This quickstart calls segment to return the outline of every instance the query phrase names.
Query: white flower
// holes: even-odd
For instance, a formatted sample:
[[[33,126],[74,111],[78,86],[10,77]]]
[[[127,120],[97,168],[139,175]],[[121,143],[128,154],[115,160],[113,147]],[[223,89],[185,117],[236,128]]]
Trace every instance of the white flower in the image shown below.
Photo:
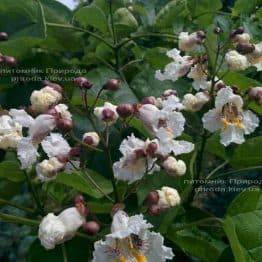
[[[36,165],[36,170],[38,178],[43,182],[48,181],[55,179],[58,172],[62,170],[65,166],[65,164],[60,162],[56,157],[51,157],[50,159],[46,160],[44,160]]]
[[[45,114],[41,114],[35,118],[33,123],[29,128],[29,135],[34,143],[40,143],[56,126],[56,120],[53,116]]]
[[[169,156],[162,164],[164,168],[169,175],[176,176],[181,176],[185,174],[186,172],[186,166],[185,162],[181,160],[177,160],[173,157],[171,156]]]
[[[88,143],[86,144],[91,145],[95,147],[98,146],[99,142],[100,142],[100,138],[98,134],[95,132],[88,132],[84,134],[83,137],[83,142]]]
[[[114,215],[111,230],[111,234],[107,235],[104,241],[100,240],[95,243],[95,249],[93,253],[93,262],[112,262],[121,261],[125,262],[130,261],[148,261],[163,262],[174,257],[174,255],[171,248],[164,246],[164,238],[158,233],[148,231],[153,226],[144,220],[142,215],[137,215],[129,217],[124,211],[119,211]]]
[[[206,104],[210,99],[210,98],[208,94],[203,92],[199,92],[194,95],[189,93],[185,95],[182,102],[184,102],[183,103],[185,110],[195,112],[201,110],[201,109],[205,103]]]
[[[177,110],[179,111],[183,109],[184,107],[179,98],[175,95],[170,95],[168,96],[164,99],[162,101],[162,109],[165,111],[173,111]]]
[[[174,61],[166,65],[166,66],[163,72],[159,70],[157,70],[155,74],[155,78],[161,81],[168,80],[176,81],[178,78],[183,76],[188,73],[193,62],[191,57],[189,56],[182,56],[180,55],[180,51],[175,48],[167,52],[167,56],[168,56],[174,60]]]
[[[47,110],[47,109],[53,105],[57,104],[62,98],[62,95],[51,87],[47,86],[43,88],[42,89],[33,91],[30,98],[31,103],[34,110],[40,113],[42,113]]]
[[[68,106],[64,104],[59,104],[54,107],[57,112],[62,119],[65,119],[72,120],[72,115],[68,110]]]
[[[257,71],[262,71],[262,42],[259,43],[255,45],[255,49],[252,53],[247,55],[247,58],[250,63],[257,68]]]
[[[225,60],[229,68],[230,69],[235,71],[244,70],[250,66],[248,65],[250,65],[246,56],[240,54],[236,51],[234,50],[230,50],[232,51],[227,52],[225,56]]]
[[[66,234],[66,230],[65,226],[61,220],[56,216],[53,213],[49,213],[48,215],[44,217],[39,226],[38,236],[41,242],[42,246],[49,250],[50,249],[54,249],[56,244],[64,243],[63,242],[64,237]]]
[[[178,45],[180,50],[187,52],[196,50],[198,47],[201,39],[199,37],[197,32],[190,34],[187,32],[181,32],[179,35],[179,40]]]
[[[234,43],[242,44],[249,43],[251,38],[250,39],[250,35],[247,33],[243,33],[241,34],[235,34],[232,40],[233,40]]]
[[[114,163],[113,168],[116,179],[124,181],[128,181],[129,184],[142,178],[146,172],[152,173],[160,168],[155,164],[156,159],[151,157],[146,151],[147,147],[151,142],[155,142],[157,145],[157,141],[143,141],[137,138],[133,134],[122,141],[119,151],[124,155],[120,160]]]
[[[205,129],[209,130],[210,132],[214,132],[221,129],[221,138],[220,142],[225,146],[227,146],[231,143],[241,144],[245,141],[244,136],[253,132],[259,124],[259,120],[257,116],[249,110],[243,112],[243,102],[242,98],[238,95],[234,94],[231,88],[227,87],[221,89],[217,94],[215,104],[215,108],[211,110],[204,115],[202,120]]]
[[[22,126],[9,116],[8,115],[4,115],[0,117],[0,147],[1,149],[16,148],[18,144],[22,137]]]
[[[116,122],[119,116],[116,110],[117,106],[114,105],[108,102],[105,102],[103,107],[97,107],[94,109],[94,113],[96,117],[102,121],[106,122],[108,124],[112,124]]]
[[[43,149],[49,158],[54,157],[61,156],[67,156],[71,148],[68,143],[63,137],[61,134],[56,133],[52,133],[44,139],[41,143]]]
[[[24,110],[11,109],[11,110],[9,111],[10,117],[11,115],[15,122],[16,122],[23,126],[21,127],[26,127],[28,128],[33,124],[34,120],[32,116],[31,116]]]
[[[17,151],[18,159],[20,160],[21,164],[21,169],[26,169],[32,166],[37,160],[38,155],[39,155],[37,151],[38,146],[33,144],[30,137],[23,137],[19,142],[17,147]]]
[[[38,236],[41,243],[46,249],[54,249],[57,244],[60,244],[72,238],[75,234],[79,227],[84,223],[84,219],[79,213],[75,207],[64,210],[59,216],[54,215],[53,213],[49,213],[48,215],[43,218],[39,226]]]
[[[168,208],[176,206],[180,204],[181,203],[181,199],[177,190],[173,188],[168,187],[164,186],[166,187],[162,187],[161,190],[157,190],[159,196],[159,200],[157,205],[158,205],[164,208]]]

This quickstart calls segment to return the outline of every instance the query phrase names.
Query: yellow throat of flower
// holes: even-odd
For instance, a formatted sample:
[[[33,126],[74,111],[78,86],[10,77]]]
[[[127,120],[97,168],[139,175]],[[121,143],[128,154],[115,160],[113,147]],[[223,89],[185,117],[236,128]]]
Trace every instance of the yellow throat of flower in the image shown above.
[[[136,262],[148,262],[147,258],[143,255],[139,254],[134,254],[134,259],[135,257]],[[116,262],[129,262],[128,259],[123,256],[122,256],[115,261]]]
[[[221,120],[223,124],[223,128],[226,129],[230,124],[242,129],[244,128],[243,123],[242,115],[235,104],[230,102],[230,103],[225,104],[222,109],[222,115]]]

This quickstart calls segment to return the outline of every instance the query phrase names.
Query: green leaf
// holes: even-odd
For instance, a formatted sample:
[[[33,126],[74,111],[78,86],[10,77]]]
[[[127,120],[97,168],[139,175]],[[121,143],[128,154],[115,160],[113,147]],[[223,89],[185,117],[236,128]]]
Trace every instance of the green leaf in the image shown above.
[[[227,159],[225,148],[220,142],[220,133],[216,132],[218,133],[213,134],[207,141],[205,150],[209,153],[211,153],[223,159]]]
[[[55,182],[60,183],[66,185],[95,198],[102,198],[103,196],[94,186],[88,179],[85,174],[84,174],[80,172],[75,172],[70,174],[68,173],[60,173],[57,177],[55,181]],[[112,187],[111,182],[99,174],[95,173],[95,172],[90,170],[89,172],[88,170],[88,175],[93,179],[100,188],[102,188],[105,193],[109,194],[113,191]]]
[[[193,1],[188,1],[188,9],[190,10],[191,14],[197,23],[198,25],[206,27],[206,25],[208,25],[212,23],[214,16],[215,18],[215,13],[222,8],[222,1],[218,0],[212,0],[214,1],[206,0],[191,0]]]
[[[194,230],[184,230],[178,231],[172,230],[172,227],[168,229],[167,238],[174,242],[177,245],[185,252],[200,259],[201,261],[208,262],[216,262],[225,248],[225,244],[213,238],[208,234],[202,231],[196,229]]]
[[[238,168],[245,167],[258,166],[262,165],[262,157],[261,159],[262,151],[262,137],[260,136],[248,139],[242,144],[238,146],[235,150],[234,154],[230,161],[230,162],[234,167]]]
[[[145,61],[150,64],[150,66],[154,69],[163,69],[167,64],[171,62],[171,60],[166,54],[167,50],[166,48],[158,47],[154,47],[156,48],[148,49],[146,52],[144,58]]]
[[[46,38],[46,29],[44,13],[42,5],[40,1],[26,0],[8,1],[10,0],[0,0],[0,26],[2,31],[8,32],[11,38],[25,36],[41,38]]]
[[[179,80],[175,82],[167,81],[160,81],[155,78],[155,70],[152,69],[148,67],[147,68],[143,67],[143,70],[141,67],[141,72],[138,73],[133,79],[130,85],[132,89],[140,99],[145,97],[148,96],[153,96],[157,97],[161,96],[165,89],[175,89],[178,93],[179,97],[185,94],[191,87],[190,83],[182,79],[179,79]]]
[[[252,188],[253,190],[244,191],[235,198],[229,207],[224,221],[224,229],[230,242],[231,247],[236,261],[246,262],[253,261],[261,261],[262,257],[262,240],[261,235],[262,219],[262,193],[261,189],[256,188]]]
[[[235,4],[232,10],[232,15],[235,16],[239,15],[239,14],[243,15],[244,14],[248,15],[249,14],[256,10],[257,9],[255,9],[259,1],[257,0],[248,0],[250,1],[244,0],[239,0],[235,1]]]
[[[235,72],[230,72],[224,77],[223,81],[228,85],[235,85],[240,88],[240,89],[244,91],[249,89],[251,87],[261,86],[262,84],[258,81],[254,79],[252,79],[242,74]]]
[[[158,12],[158,13],[156,17],[156,27],[163,28],[167,28],[171,27],[176,26],[180,23],[181,24],[183,23],[183,19],[185,19],[189,13],[189,11],[187,8],[187,1],[185,0],[174,0],[169,2]]]
[[[20,182],[24,180],[25,179],[23,171],[20,168],[20,166],[18,162],[16,161],[5,161],[0,163],[0,177],[5,178],[13,182]]]
[[[74,19],[78,22],[80,23],[80,25],[84,27],[91,26],[99,30],[104,33],[106,33],[108,30],[107,19],[105,14],[102,9],[95,5],[96,4],[92,4],[79,9],[78,9],[74,15]]]

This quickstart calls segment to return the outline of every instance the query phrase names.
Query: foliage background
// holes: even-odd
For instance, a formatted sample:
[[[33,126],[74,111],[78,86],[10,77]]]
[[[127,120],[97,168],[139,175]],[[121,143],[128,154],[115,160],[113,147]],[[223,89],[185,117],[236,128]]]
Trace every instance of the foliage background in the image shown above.
[[[261,27],[262,13],[260,0],[238,0],[234,1],[206,0],[141,0],[131,1],[117,0],[112,2],[116,27],[116,40],[120,43],[131,35],[134,39],[128,43],[116,53],[100,40],[90,36],[90,32],[94,32],[109,42],[113,41],[108,25],[109,12],[106,0],[102,0],[84,1],[73,11],[53,0],[0,0],[0,30],[9,33],[10,41],[0,43],[1,53],[17,57],[18,65],[15,75],[19,81],[14,82],[14,74],[1,70],[0,87],[0,103],[2,108],[8,109],[14,107],[27,106],[31,92],[41,87],[41,80],[47,79],[60,84],[66,89],[67,98],[73,107],[81,108],[81,97],[79,91],[72,85],[72,79],[80,74],[76,70],[83,70],[83,74],[95,84],[95,88],[90,91],[88,99],[92,100],[99,88],[107,79],[121,75],[125,80],[121,90],[112,95],[107,93],[102,97],[115,103],[128,102],[135,102],[148,95],[160,96],[164,89],[176,89],[181,96],[192,89],[190,80],[182,79],[176,82],[160,82],[154,79],[154,71],[169,63],[165,53],[176,45],[176,37],[171,37],[183,30],[191,32],[201,29],[206,30],[211,50],[217,43],[212,32],[215,26],[220,26],[226,35],[234,28],[242,24],[256,42],[261,41]],[[214,193],[200,194],[197,200],[197,208],[190,208],[188,212],[173,210],[158,218],[148,218],[167,238],[168,245],[174,247],[177,261],[232,261],[234,256],[236,261],[262,261],[262,240],[261,236],[262,216],[262,202],[261,191],[241,193],[233,203],[229,204],[239,193]],[[206,146],[204,158],[205,175],[215,167],[228,160],[228,164],[217,174],[228,180],[232,177],[245,178],[259,180],[261,176],[262,154],[262,146],[261,129],[257,129],[256,133],[249,137],[245,143],[235,149],[226,150],[220,145],[216,134],[210,138]],[[0,222],[0,261],[7,261],[61,261],[62,257],[60,249],[46,253],[35,239],[35,231],[25,226],[20,227]],[[107,215],[111,207],[109,203],[99,201],[100,196],[96,195],[89,184],[83,189],[76,181],[70,191],[64,188],[73,181],[65,181],[62,175],[56,183],[49,183],[45,189],[53,205],[50,209],[58,210],[63,205],[69,205],[74,194],[78,191],[83,191],[88,197],[88,201],[98,217],[106,224],[111,223]],[[14,154],[0,151],[0,198],[9,199],[31,207],[32,202],[24,184],[24,180],[16,167],[17,163]],[[182,180],[173,180],[163,174],[160,179],[156,176],[149,178],[147,182],[128,203],[128,208],[132,213],[137,211],[148,191],[166,184],[172,185],[181,190],[185,187]],[[194,228],[177,232],[175,227],[181,223],[193,221],[204,216],[208,212],[223,218],[227,213],[224,228],[227,234],[226,239],[221,228]],[[250,69],[242,73],[229,73],[225,80],[227,84],[236,85],[244,91],[251,86],[261,86],[261,74]],[[94,239],[85,240],[76,238],[68,244],[69,262],[72,257],[80,260],[89,258]],[[107,175],[106,169],[99,164],[103,159],[96,157],[90,158],[90,167],[100,174],[96,178],[104,184],[105,190],[111,190],[106,179]],[[93,130],[84,118],[75,115],[75,133],[81,135],[85,130]],[[121,139],[126,135],[115,130],[114,139],[113,152],[116,152]],[[197,128],[200,124],[198,115],[187,115],[191,123]],[[18,69],[41,69],[40,73],[19,73]],[[141,128],[138,123],[133,123],[132,131],[141,135]],[[5,206],[1,211],[23,215],[16,210]],[[258,114],[262,112],[261,107],[251,103],[250,108]],[[49,69],[67,69],[71,72],[64,75]],[[198,144],[198,137],[188,131],[189,138]],[[171,225],[175,215],[178,224]],[[185,159],[189,164],[190,155]],[[31,80],[21,79],[26,76]],[[116,160],[120,155],[114,154]],[[85,30],[74,30],[79,27]],[[6,166],[7,161],[12,164]]]

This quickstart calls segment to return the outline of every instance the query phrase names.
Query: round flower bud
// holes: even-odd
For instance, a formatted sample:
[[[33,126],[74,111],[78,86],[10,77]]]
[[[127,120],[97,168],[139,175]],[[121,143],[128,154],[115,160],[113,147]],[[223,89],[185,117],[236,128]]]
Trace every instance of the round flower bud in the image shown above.
[[[58,156],[57,157],[58,161],[65,164],[69,161],[69,156],[67,155],[60,155]]]
[[[78,77],[76,78],[75,78],[74,82],[75,86],[85,89],[91,89],[93,85],[87,78],[83,77]]]
[[[118,79],[109,79],[103,87],[104,89],[112,91],[117,91],[120,87],[121,81]]]
[[[56,123],[57,124],[57,128],[64,132],[70,132],[68,131],[72,130],[73,126],[73,121],[69,119],[67,119],[59,118]]]
[[[158,205],[152,205],[150,206],[149,206],[147,211],[149,215],[153,216],[157,216],[161,214],[161,210],[162,211],[160,206]]]
[[[155,97],[151,96],[147,97],[146,97],[142,99],[141,103],[144,104],[149,104],[156,105],[157,101]]]
[[[251,88],[249,91],[249,97],[257,103],[261,105],[262,103],[262,87],[253,87],[255,88]]]
[[[117,106],[116,110],[120,117],[125,118],[129,117],[130,116],[134,113],[134,110],[133,105],[129,104],[121,104]]]
[[[79,144],[78,146],[72,147],[69,153],[69,156],[72,157],[79,157],[81,152],[81,147]]]
[[[233,32],[236,34],[243,34],[245,30],[244,27],[239,27]]]
[[[224,81],[218,81],[215,85],[215,90],[217,90],[217,91],[221,89],[226,87],[226,85],[222,82]]]
[[[46,111],[52,106],[57,104],[62,98],[62,96],[60,92],[58,92],[51,87],[47,86],[43,88],[42,89],[33,91],[31,95],[30,99],[32,106],[32,107],[36,112],[41,113]]]
[[[225,58],[227,64],[229,68],[230,69],[234,71],[244,70],[249,67],[249,63],[246,57],[246,56],[239,54],[237,51],[233,50],[226,53]]]
[[[157,190],[159,197],[158,205],[163,208],[168,208],[176,206],[180,204],[181,200],[181,199],[177,190],[173,188],[169,187],[162,187],[161,190]]]
[[[165,98],[167,98],[167,97],[172,95],[177,96],[177,91],[175,90],[169,89],[164,91],[162,96]]]
[[[200,42],[202,42],[202,40],[206,38],[206,35],[204,31],[201,30],[196,32],[198,39],[199,37]]]
[[[94,236],[98,233],[100,229],[100,225],[95,221],[90,221],[83,224],[83,230],[89,235]]]
[[[246,33],[242,33],[244,34],[237,34],[232,37],[232,40],[234,43],[249,44],[250,40],[250,35]]]
[[[251,53],[255,50],[255,46],[253,44],[247,43],[238,43],[236,47],[236,49],[239,53],[244,55],[247,54]]]
[[[99,118],[102,121],[106,122],[108,124],[113,124],[117,120],[119,116],[116,110],[116,106],[108,102],[106,102],[105,101],[104,106],[98,107],[95,108],[94,111],[95,116]]]
[[[85,201],[84,196],[80,194],[76,196],[75,195],[74,202],[75,205],[79,203],[84,203]]]
[[[186,172],[186,164],[181,160],[176,160],[174,157],[170,156],[162,163],[163,167],[169,175],[174,176],[181,176],[185,174]]]
[[[147,196],[145,201],[148,206],[155,205],[157,204],[159,200],[159,196],[157,191],[151,191]]]
[[[7,41],[8,39],[8,34],[5,32],[0,32],[0,41]]]
[[[94,147],[98,146],[98,145],[100,141],[99,135],[95,132],[88,132],[84,134],[83,137],[83,142],[87,144],[87,145],[94,146]]]
[[[17,61],[14,57],[8,56],[4,56],[4,62],[7,66],[11,67],[15,67],[17,65]]]
[[[221,34],[223,31],[221,27],[215,27],[214,29],[214,33],[217,34]]]

